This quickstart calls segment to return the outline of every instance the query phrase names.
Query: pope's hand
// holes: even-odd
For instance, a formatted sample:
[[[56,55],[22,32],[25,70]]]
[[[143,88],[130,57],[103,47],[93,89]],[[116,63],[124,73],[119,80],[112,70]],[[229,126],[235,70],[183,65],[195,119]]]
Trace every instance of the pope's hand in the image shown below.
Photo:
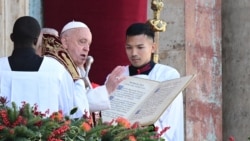
[[[124,80],[125,78],[126,80],[126,76],[121,75],[124,73],[125,69],[125,67],[123,66],[117,66],[109,75],[105,85],[106,85],[107,90],[110,95],[115,89],[116,89],[120,82]]]

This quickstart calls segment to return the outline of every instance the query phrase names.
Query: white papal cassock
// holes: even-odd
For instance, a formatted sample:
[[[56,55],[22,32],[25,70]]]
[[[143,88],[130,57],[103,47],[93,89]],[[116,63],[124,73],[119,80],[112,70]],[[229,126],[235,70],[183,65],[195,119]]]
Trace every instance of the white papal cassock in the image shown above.
[[[159,119],[154,125],[158,127],[160,132],[164,127],[166,127],[170,126],[170,128],[162,137],[167,141],[184,141],[184,123],[183,104],[183,96],[181,92],[170,105],[167,109]],[[164,65],[160,64],[156,64],[154,67],[146,77],[146,78],[157,81],[162,81],[174,79],[180,77],[180,75],[177,70],[169,66]],[[127,75],[128,77],[129,73],[128,65],[125,72],[126,77]],[[145,75],[141,76],[145,78]]]
[[[89,104],[90,112],[94,112],[99,111],[106,110],[111,108],[109,97],[109,95],[107,89],[105,85],[101,85],[93,89],[86,89],[88,90],[84,89],[84,90],[87,95],[88,100]],[[81,77],[85,76],[85,70],[81,70],[81,72],[79,68],[78,69],[78,70],[81,75]]]
[[[55,111],[62,110],[64,114],[69,114],[70,110],[75,107],[78,107],[78,110],[76,114],[71,117],[81,117],[86,109],[87,113],[89,110],[89,106],[84,87],[84,83],[81,79],[75,82],[74,83],[72,78],[63,65],[56,60],[52,58],[48,57],[44,57],[43,61],[40,67],[38,72],[11,71],[7,57],[0,58],[0,95],[7,97],[9,101],[14,101],[20,106],[22,101],[28,102],[32,105],[34,104],[38,104],[38,108],[43,112],[49,109],[51,113]]]

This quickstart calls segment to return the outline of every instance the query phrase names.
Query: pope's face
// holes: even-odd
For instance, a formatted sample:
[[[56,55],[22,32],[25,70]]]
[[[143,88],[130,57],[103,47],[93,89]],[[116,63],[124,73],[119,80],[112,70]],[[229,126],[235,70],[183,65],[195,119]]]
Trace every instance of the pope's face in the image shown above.
[[[89,29],[87,28],[76,28],[65,31],[66,36],[62,36],[62,43],[64,48],[68,50],[70,56],[74,62],[77,66],[83,66],[85,63],[89,52],[91,41],[92,43],[92,35]]]
[[[151,58],[151,54],[154,53],[155,49],[155,45],[152,39],[147,36],[143,34],[139,35],[131,36],[127,36],[126,41],[126,53],[129,60],[131,64],[135,67],[139,67],[143,66],[149,62],[150,62]]]

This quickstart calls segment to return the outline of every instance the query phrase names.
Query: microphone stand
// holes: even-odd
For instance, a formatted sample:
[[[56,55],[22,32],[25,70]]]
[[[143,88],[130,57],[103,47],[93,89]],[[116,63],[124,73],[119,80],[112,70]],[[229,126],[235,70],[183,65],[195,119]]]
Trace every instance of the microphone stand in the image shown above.
[[[85,83],[85,87],[88,89],[93,89],[92,85],[89,79],[89,77],[88,77],[91,66],[94,61],[94,60],[92,56],[88,56],[86,62],[85,68],[86,72],[84,78]],[[101,111],[96,111],[98,112],[92,112],[91,114],[94,126],[98,125],[99,122],[101,122]]]

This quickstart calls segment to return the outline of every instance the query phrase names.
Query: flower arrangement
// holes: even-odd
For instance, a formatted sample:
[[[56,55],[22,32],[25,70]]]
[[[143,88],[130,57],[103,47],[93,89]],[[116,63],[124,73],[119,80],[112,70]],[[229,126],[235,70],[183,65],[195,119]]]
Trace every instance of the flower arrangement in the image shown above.
[[[67,116],[63,116],[63,114],[61,111],[55,112],[48,116],[47,112],[43,113],[39,112],[37,105],[31,106],[27,103],[23,102],[20,108],[12,101],[12,107],[6,107],[7,99],[3,97],[0,97],[0,141],[146,141],[159,141],[164,140],[160,138],[162,133],[166,132],[169,127],[165,128],[159,135],[152,126],[144,127],[139,126],[139,123],[135,123],[131,125],[127,120],[121,117],[114,120],[109,123],[104,123],[98,122],[100,123],[92,128],[92,118],[84,116],[80,119],[71,119]],[[70,114],[74,114],[76,112],[77,108],[72,109]]]

